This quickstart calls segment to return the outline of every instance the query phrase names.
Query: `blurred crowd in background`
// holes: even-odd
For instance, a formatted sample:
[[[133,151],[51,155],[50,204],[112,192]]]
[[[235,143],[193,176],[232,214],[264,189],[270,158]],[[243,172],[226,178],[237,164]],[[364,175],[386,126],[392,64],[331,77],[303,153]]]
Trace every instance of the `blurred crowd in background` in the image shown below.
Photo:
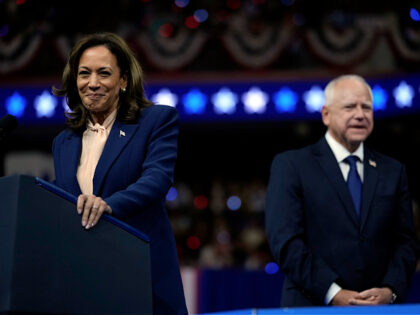
[[[227,182],[220,179],[214,179],[210,184],[210,190],[204,194],[195,194],[193,188],[183,182],[179,183],[172,188],[167,196],[169,213],[177,241],[180,260],[183,265],[190,265],[211,268],[242,267],[249,269],[257,269],[264,268],[272,259],[267,245],[264,228],[264,213],[265,185],[261,182]]]

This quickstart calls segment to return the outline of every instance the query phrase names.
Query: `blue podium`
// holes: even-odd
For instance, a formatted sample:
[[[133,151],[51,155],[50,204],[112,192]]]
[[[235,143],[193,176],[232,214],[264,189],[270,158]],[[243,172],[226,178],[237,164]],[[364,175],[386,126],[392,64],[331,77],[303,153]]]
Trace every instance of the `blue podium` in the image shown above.
[[[0,178],[0,313],[83,314],[152,314],[152,304],[149,243],[147,236],[111,216],[105,215],[92,230],[85,230],[81,225],[81,217],[77,213],[75,207],[76,198],[53,185],[34,177],[19,175]]]

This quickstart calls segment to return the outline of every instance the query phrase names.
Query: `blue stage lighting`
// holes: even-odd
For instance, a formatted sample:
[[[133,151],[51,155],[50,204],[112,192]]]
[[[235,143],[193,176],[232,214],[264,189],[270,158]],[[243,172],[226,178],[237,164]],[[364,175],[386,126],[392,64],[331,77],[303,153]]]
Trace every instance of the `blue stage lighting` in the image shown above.
[[[241,206],[241,199],[237,196],[232,196],[228,198],[227,202],[227,206],[230,210],[234,211],[238,210]]]
[[[277,273],[279,270],[279,268],[277,264],[273,262],[268,262],[270,263],[267,263],[265,267],[265,271],[266,273],[271,275]]]
[[[179,7],[182,8],[186,7],[189,3],[189,0],[175,0],[175,4]]]
[[[205,106],[207,102],[207,97],[201,92],[197,89],[193,89],[188,92],[188,93],[184,95],[183,100],[184,108],[186,113],[189,114],[200,114],[204,113],[205,109]]]
[[[208,12],[204,9],[200,9],[195,11],[193,16],[196,21],[201,23],[207,20],[208,16]]]
[[[296,106],[298,101],[298,97],[296,93],[289,88],[287,87],[283,87],[277,92],[273,95],[275,105],[278,112],[293,112],[296,110]]]
[[[147,94],[154,103],[173,106],[177,108],[181,122],[227,122],[277,120],[297,120],[319,118],[319,113],[324,103],[323,87],[327,82],[326,80],[284,81],[273,82],[259,81],[246,82],[242,80],[228,83],[204,82],[192,82],[151,83],[146,86]],[[18,85],[14,86],[0,86],[0,116],[10,114],[19,118],[20,125],[35,125],[52,124],[61,125],[65,124],[63,112],[69,111],[65,104],[65,98],[58,98],[50,94],[51,87],[47,85],[33,86]],[[406,75],[390,78],[369,79],[372,89],[374,108],[378,117],[395,116],[401,114],[412,114],[420,112],[420,103],[418,99],[420,80],[420,74]]]
[[[8,113],[19,118],[23,116],[26,105],[26,99],[20,95],[17,91],[15,91],[12,96],[6,99],[5,105]]]
[[[384,110],[386,109],[386,105],[388,98],[387,92],[382,88],[378,85],[376,85],[372,88],[373,100],[373,107],[374,111],[379,110]]]
[[[171,187],[168,192],[166,196],[166,200],[169,201],[173,201],[177,198],[178,194],[178,193],[175,187]]]
[[[411,8],[410,11],[410,16],[412,20],[417,22],[420,21],[420,15],[419,11],[414,8]]]

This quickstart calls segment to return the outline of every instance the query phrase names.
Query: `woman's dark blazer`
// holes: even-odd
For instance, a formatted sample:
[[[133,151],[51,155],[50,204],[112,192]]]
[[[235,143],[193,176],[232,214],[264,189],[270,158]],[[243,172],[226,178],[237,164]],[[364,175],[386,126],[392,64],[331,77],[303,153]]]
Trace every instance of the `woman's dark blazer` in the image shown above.
[[[134,124],[124,124],[117,119],[114,123],[94,174],[93,183],[93,194],[102,197],[112,209],[113,216],[124,221],[148,235],[150,239],[153,297],[154,314],[187,314],[174,238],[170,223],[164,206],[166,193],[173,183],[174,166],[177,156],[178,116],[176,109],[163,105],[153,105],[143,110],[138,122]],[[76,177],[77,169],[81,153],[82,135],[65,129],[53,141],[53,153],[55,169],[56,185],[78,197],[81,192]]]

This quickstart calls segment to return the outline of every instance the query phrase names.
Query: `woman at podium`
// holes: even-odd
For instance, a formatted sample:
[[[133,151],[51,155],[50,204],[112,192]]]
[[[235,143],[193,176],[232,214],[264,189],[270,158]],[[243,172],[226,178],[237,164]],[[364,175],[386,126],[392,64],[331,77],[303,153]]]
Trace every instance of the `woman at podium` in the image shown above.
[[[153,305],[154,314],[187,314],[173,233],[164,205],[166,193],[172,185],[175,163],[177,156],[178,114],[175,108],[163,105],[155,105],[146,99],[143,86],[143,74],[140,65],[124,40],[113,33],[99,33],[86,36],[77,42],[72,50],[62,76],[62,84],[60,88],[53,87],[54,95],[65,96],[70,110],[66,115],[67,128],[54,139],[53,152],[56,180],[56,185],[78,197],[77,210],[81,217],[81,225],[86,229],[94,228],[103,213],[108,213],[140,230],[150,237],[150,246],[152,277]]]

